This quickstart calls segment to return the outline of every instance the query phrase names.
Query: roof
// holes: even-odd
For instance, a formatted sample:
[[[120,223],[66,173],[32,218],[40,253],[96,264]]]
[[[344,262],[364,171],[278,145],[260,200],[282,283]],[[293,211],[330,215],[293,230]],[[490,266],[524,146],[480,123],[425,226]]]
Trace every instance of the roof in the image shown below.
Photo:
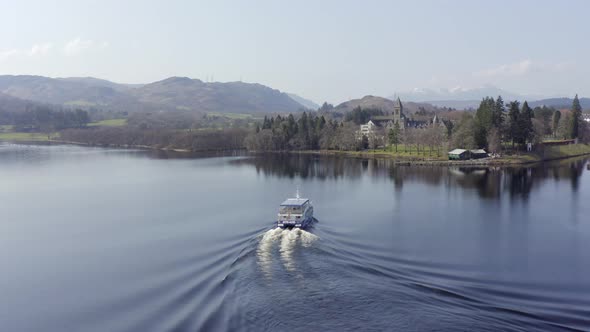
[[[473,149],[475,150],[470,150],[471,153],[478,154],[487,154],[487,152],[483,149]]]
[[[467,151],[468,150],[462,149],[455,149],[451,151],[450,150],[449,154],[456,154],[458,155],[463,153]]]
[[[281,203],[281,206],[301,206],[310,200],[306,198],[290,198]]]

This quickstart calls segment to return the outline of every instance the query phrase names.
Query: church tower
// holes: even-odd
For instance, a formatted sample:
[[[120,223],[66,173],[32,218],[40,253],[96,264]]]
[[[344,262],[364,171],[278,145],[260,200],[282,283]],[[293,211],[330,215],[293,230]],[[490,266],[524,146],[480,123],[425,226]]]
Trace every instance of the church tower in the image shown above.
[[[396,101],[394,101],[394,108],[393,119],[394,123],[398,123],[401,130],[405,128],[405,117],[403,113],[403,106],[399,97],[398,97]]]

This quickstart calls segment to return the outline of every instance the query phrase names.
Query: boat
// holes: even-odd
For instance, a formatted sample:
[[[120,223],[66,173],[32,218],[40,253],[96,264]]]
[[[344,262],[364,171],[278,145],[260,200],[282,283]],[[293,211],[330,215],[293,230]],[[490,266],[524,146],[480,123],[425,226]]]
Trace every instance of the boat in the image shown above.
[[[277,222],[277,226],[281,228],[306,228],[313,222],[313,207],[311,201],[307,198],[301,198],[299,194],[299,190],[297,190],[295,198],[288,198],[280,205]]]

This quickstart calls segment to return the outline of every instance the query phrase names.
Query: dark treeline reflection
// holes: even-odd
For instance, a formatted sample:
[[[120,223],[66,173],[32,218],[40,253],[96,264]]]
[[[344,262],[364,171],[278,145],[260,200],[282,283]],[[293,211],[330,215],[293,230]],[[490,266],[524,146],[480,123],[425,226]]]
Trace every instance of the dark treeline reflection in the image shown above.
[[[417,166],[404,166],[395,164],[393,160],[381,159],[360,159],[313,155],[269,154],[231,161],[233,165],[254,166],[258,174],[281,177],[324,180],[345,178],[352,179],[368,176],[378,178],[387,177],[391,179],[396,190],[403,190],[404,183],[421,183],[434,186],[444,185],[451,188],[456,186],[476,191],[481,198],[498,199],[502,193],[508,193],[511,198],[520,198],[527,200],[531,191],[547,181],[561,182],[565,181],[571,184],[572,191],[576,192],[579,187],[580,178],[586,169],[587,159],[572,159],[523,167],[491,167],[487,168],[465,167]]]

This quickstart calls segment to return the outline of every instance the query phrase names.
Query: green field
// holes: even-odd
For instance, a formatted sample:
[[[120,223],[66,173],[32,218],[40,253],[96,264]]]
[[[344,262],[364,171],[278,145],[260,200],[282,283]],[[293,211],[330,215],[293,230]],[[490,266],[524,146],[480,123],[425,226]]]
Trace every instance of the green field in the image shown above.
[[[253,116],[249,114],[231,113],[230,113],[210,112],[206,114],[209,116],[214,116],[225,117],[231,119],[248,119],[253,118]]]
[[[104,126],[113,127],[122,126],[126,125],[127,120],[125,119],[111,119],[107,120],[104,120],[96,122],[90,123],[89,122],[88,126]]]
[[[49,141],[47,134],[41,133],[34,133],[12,132],[0,132],[0,141]],[[54,133],[50,135],[52,139],[59,137],[59,133]]]

